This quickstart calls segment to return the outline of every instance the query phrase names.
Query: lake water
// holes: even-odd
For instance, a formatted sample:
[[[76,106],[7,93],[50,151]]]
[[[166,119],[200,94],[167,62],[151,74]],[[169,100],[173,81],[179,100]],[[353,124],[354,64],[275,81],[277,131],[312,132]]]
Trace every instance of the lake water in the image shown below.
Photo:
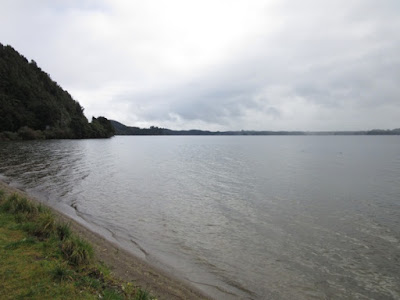
[[[65,140],[0,143],[0,178],[39,197],[55,208],[61,210],[146,260],[173,273],[218,299],[400,299],[400,136],[275,136],[149,137],[131,136],[100,140]]]

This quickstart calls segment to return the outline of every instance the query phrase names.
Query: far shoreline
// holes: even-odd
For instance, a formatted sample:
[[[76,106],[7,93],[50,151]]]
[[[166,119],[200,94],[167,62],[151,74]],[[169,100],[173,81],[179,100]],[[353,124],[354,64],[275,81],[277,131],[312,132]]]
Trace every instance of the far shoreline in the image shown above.
[[[80,236],[91,243],[95,251],[95,255],[96,259],[103,262],[110,267],[111,271],[119,278],[126,281],[131,281],[143,288],[147,290],[158,299],[212,299],[210,296],[206,295],[188,282],[178,279],[174,275],[155,267],[144,261],[132,253],[122,248],[116,244],[108,240],[100,234],[93,231],[78,222],[62,212],[51,207],[49,207],[54,213],[59,220],[70,224],[73,231]],[[45,203],[21,190],[9,185],[0,178],[0,189],[4,191],[7,195],[15,193],[27,198],[32,201],[44,204]]]

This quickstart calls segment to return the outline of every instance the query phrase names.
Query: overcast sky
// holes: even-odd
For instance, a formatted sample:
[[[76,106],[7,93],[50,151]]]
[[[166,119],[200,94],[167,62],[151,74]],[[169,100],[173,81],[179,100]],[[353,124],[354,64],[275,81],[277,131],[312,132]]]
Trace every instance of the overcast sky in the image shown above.
[[[82,105],[88,118],[101,115],[131,126],[147,127],[151,125],[176,129],[241,130],[332,130],[391,129],[400,127],[400,0],[304,0],[300,1],[278,0],[148,0],[60,1],[0,0],[0,43],[11,45],[29,60],[33,60]]]

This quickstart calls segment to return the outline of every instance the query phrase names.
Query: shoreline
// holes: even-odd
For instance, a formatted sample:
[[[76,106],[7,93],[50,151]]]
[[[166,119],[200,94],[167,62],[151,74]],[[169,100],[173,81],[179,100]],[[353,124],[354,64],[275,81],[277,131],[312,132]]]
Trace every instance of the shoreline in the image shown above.
[[[70,224],[72,231],[92,244],[96,259],[105,263],[116,277],[126,281],[130,281],[144,289],[148,290],[151,294],[159,299],[211,299],[211,297],[205,294],[189,283],[179,279],[173,275],[151,265],[130,252],[120,247],[99,234],[91,230],[65,214],[46,205],[52,210],[57,219]],[[11,186],[0,179],[0,189],[4,191],[6,195],[15,193],[37,203],[46,204],[36,198],[17,188]]]

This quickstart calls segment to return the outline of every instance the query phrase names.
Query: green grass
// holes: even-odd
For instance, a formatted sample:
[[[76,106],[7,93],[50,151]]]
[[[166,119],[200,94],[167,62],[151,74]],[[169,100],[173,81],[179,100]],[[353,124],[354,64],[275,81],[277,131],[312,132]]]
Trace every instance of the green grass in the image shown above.
[[[58,223],[56,229],[57,233],[60,240],[63,241],[71,237],[72,233],[71,229],[69,224],[62,223]]]
[[[68,261],[71,265],[78,266],[83,266],[88,265],[92,262],[94,254],[93,250],[90,244],[80,238],[75,236],[71,236],[70,238],[64,240],[61,244],[61,249],[64,256]]]
[[[26,199],[15,194],[8,197],[0,189],[0,289],[1,299],[123,299],[132,299],[141,300],[154,299],[148,293],[130,283],[120,281],[114,278],[106,266],[95,262],[93,249],[88,242],[73,234],[68,224],[57,223],[55,217],[48,208],[42,205],[38,205]]]
[[[20,197],[16,194],[13,194],[4,201],[1,206],[1,210],[15,214],[20,213],[32,216],[38,213],[38,208],[35,204],[30,201],[29,201],[24,197]]]

